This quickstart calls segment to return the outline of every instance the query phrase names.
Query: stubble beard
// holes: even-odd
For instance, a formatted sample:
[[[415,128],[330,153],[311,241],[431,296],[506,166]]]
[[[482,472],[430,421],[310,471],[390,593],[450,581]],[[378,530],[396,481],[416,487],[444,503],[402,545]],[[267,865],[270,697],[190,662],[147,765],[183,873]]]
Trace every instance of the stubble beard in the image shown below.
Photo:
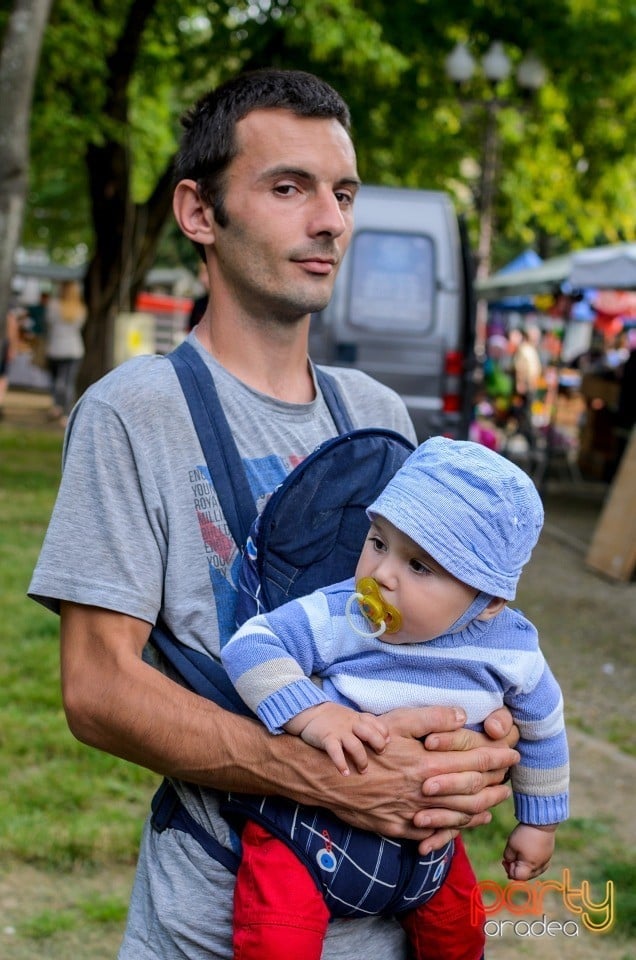
[[[286,257],[291,264],[314,257],[321,259],[332,259],[336,262],[332,275],[328,278],[316,276],[314,280],[316,289],[312,291],[308,286],[313,280],[308,276],[305,282],[296,284],[290,282],[278,291],[272,289],[269,283],[265,282],[263,286],[255,286],[248,295],[256,314],[260,315],[262,323],[275,327],[289,329],[301,323],[307,316],[324,310],[330,301],[341,258],[340,254],[332,240],[326,239],[289,252]],[[233,231],[235,236],[235,243],[237,250],[245,240],[247,250],[250,248],[249,231],[234,218],[227,218],[221,229]],[[324,286],[327,279],[331,280],[326,290]],[[263,274],[267,278],[267,269]]]
[[[270,300],[269,309],[264,313],[262,318],[263,322],[269,324],[274,327],[278,326],[287,329],[291,329],[303,322],[307,316],[320,312],[325,309],[331,298],[331,290],[320,295],[316,292],[313,296],[308,295],[304,297],[281,294],[279,298]]]

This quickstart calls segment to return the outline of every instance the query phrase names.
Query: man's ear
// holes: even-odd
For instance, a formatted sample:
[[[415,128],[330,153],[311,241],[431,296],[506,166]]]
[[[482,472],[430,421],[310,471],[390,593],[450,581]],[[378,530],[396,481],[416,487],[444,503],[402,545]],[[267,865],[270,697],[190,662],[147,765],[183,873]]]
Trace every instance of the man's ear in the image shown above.
[[[507,601],[502,598],[493,597],[484,610],[476,619],[480,621],[488,621],[497,616],[506,605]]]
[[[211,207],[204,204],[199,194],[196,181],[188,179],[184,179],[177,184],[173,197],[173,212],[179,227],[186,237],[194,243],[207,246],[213,243],[215,238],[214,223],[214,216]]]

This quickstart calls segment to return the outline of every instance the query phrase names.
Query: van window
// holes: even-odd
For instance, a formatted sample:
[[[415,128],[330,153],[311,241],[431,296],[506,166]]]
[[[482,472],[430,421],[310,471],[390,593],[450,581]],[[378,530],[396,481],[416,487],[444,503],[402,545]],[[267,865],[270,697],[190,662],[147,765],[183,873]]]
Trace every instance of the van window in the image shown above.
[[[354,326],[388,333],[403,332],[425,332],[432,323],[435,288],[434,245],[431,238],[423,235],[370,231],[361,231],[355,235],[350,253],[351,267],[349,322]]]

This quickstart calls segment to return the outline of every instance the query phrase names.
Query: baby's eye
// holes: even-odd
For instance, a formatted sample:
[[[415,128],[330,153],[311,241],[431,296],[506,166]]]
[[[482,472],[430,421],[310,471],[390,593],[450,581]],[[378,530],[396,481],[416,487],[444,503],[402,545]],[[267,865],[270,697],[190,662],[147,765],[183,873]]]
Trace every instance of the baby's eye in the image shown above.
[[[415,573],[420,574],[429,574],[432,572],[430,567],[428,566],[422,561],[416,558],[412,558],[409,562],[409,566]]]
[[[369,536],[369,542],[373,545],[374,549],[380,552],[384,551],[386,548],[384,543],[380,537],[374,536]]]

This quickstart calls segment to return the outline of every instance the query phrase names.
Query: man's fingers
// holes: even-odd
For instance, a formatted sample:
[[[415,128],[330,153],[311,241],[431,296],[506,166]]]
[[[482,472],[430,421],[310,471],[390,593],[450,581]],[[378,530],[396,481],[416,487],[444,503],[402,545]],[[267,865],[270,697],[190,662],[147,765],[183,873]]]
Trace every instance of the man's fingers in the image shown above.
[[[463,710],[454,708],[440,707],[432,707],[428,708],[399,708],[382,715],[382,719],[388,728],[391,736],[411,737],[415,739],[421,739],[432,731],[455,731],[465,723],[466,716]]]
[[[426,737],[425,744],[427,750],[442,752],[451,751],[455,751],[464,752],[475,748],[479,745],[474,736],[474,732],[462,726],[462,728],[445,732],[436,732]]]
[[[446,777],[460,773],[468,768],[471,772],[483,776],[488,776],[488,780],[482,781],[482,785],[501,782],[510,767],[519,762],[520,757],[517,751],[506,747],[481,747],[470,751],[462,752],[461,749],[446,751],[429,750],[428,759],[431,769],[427,781],[444,781],[443,789],[438,787],[437,792],[446,793],[467,792],[462,790],[449,789]],[[440,775],[436,776],[435,763],[435,755],[438,751],[440,755]],[[429,786],[425,793],[432,793],[436,791]],[[468,786],[468,792],[473,792]]]
[[[484,729],[487,735],[495,740],[502,738],[508,738],[513,730],[513,720],[510,711],[505,707],[501,707],[487,716],[484,721]],[[515,736],[515,743],[518,738],[518,730]],[[508,739],[509,745],[512,745]]]
[[[418,845],[418,850],[421,856],[425,856],[434,851],[440,849],[444,846],[451,840],[458,836],[460,831],[457,829],[440,829],[426,839],[421,841]]]
[[[426,737],[425,744],[427,749],[433,751],[467,751],[483,747],[490,749],[505,749],[514,748],[519,738],[519,732],[516,727],[512,727],[503,739],[491,739],[487,734],[464,728],[453,731],[449,730],[434,733]],[[488,719],[494,727],[497,722],[496,718],[501,715],[503,727],[505,719],[510,714],[503,708],[490,715]]]
[[[474,794],[458,795],[430,798],[430,806],[425,806],[414,815],[413,823],[418,827],[425,828],[436,828],[446,826],[457,826],[461,828],[491,822],[490,810],[495,806],[509,799],[512,791],[508,785],[489,786]],[[445,803],[445,808],[431,805]]]

